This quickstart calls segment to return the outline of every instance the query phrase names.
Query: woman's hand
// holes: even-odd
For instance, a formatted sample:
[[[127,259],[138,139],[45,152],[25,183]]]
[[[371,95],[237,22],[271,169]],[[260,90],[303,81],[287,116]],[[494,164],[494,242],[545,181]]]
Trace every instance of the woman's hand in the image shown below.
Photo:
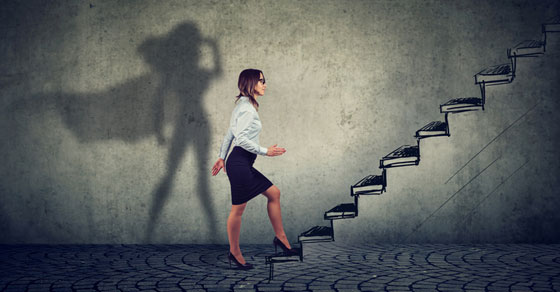
[[[286,149],[279,147],[275,147],[278,145],[276,144],[267,149],[267,156],[278,156],[284,154],[286,151]]]
[[[214,165],[212,169],[212,174],[213,176],[217,175],[222,168],[224,169],[224,173],[227,173],[225,168],[224,161],[222,158],[219,158]]]

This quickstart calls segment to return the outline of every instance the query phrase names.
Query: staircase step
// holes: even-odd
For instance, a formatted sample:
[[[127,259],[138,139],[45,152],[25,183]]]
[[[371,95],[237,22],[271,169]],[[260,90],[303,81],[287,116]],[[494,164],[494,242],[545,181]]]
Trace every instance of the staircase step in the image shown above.
[[[348,219],[357,217],[356,216],[357,211],[356,209],[356,205],[352,203],[345,203],[337,206],[324,213],[324,219],[327,220]]]
[[[380,168],[387,168],[407,166],[414,165],[418,165],[420,160],[419,150],[419,146],[413,146],[405,145],[396,149],[387,155],[383,157],[380,161]]]
[[[560,32],[560,15],[555,17],[554,17],[547,20],[543,25],[543,29],[542,29],[544,33],[551,32]]]
[[[510,83],[513,82],[514,74],[511,63],[507,63],[505,64],[497,65],[486,68],[481,71],[475,75],[475,83],[478,84],[494,85]]]
[[[446,122],[438,121],[432,121],[417,131],[416,132],[415,137],[419,139],[438,136],[449,136],[449,132],[448,125]]]
[[[449,101],[444,104],[440,105],[440,113],[456,113],[468,111],[473,111],[483,109],[483,103],[481,98],[473,97],[468,97],[466,98],[461,98],[453,99]]]
[[[365,177],[359,181],[355,184],[351,186],[351,196],[364,195],[378,195],[382,194],[385,190],[386,186],[386,180],[385,169],[383,175],[369,175]]]
[[[517,57],[532,57],[537,56],[544,53],[545,49],[545,45],[543,41],[533,40],[526,40],[521,42],[511,49],[508,50],[508,58]]]
[[[286,254],[282,252],[275,253],[271,255],[265,256],[265,264],[274,263],[290,262],[301,261],[302,259],[302,249],[300,248],[296,248],[292,247],[292,250],[297,250],[298,252],[297,254],[291,255]]]
[[[311,243],[312,242],[318,242],[333,241],[334,239],[334,234],[333,229],[332,227],[324,226],[316,226],[302,233],[298,236],[298,241],[301,242]]]
[[[293,248],[291,249],[296,249],[298,251],[298,255],[287,255],[282,252],[276,253],[272,255],[265,256],[265,265],[269,265],[269,276],[268,281],[273,280],[274,274],[274,264],[281,263],[292,262],[296,262],[303,261],[303,251],[301,247],[299,248]]]

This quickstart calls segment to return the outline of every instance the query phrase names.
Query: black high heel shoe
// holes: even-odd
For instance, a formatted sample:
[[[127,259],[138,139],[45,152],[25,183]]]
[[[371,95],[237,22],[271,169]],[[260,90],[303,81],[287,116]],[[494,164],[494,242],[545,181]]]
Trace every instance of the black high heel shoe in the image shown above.
[[[233,261],[237,267],[238,269],[245,270],[253,269],[254,268],[252,264],[248,263],[242,264],[236,259],[234,255],[229,252],[228,254],[228,258],[230,267],[231,269],[231,262]]]
[[[275,248],[275,254],[277,251],[277,247],[280,246],[283,251],[284,254],[287,255],[291,256],[294,255],[299,255],[299,250],[297,249],[292,248],[290,249],[285,246],[276,236],[273,241],[273,244]]]

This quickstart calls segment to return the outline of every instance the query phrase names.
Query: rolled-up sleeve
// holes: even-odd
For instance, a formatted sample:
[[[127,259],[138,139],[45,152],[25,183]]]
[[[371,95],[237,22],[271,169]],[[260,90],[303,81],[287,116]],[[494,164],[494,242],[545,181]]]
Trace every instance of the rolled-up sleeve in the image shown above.
[[[236,140],[236,145],[239,146],[252,153],[262,155],[267,155],[267,148],[259,145],[254,141],[252,140],[253,136],[257,136],[260,131],[261,126],[258,118],[255,113],[249,110],[239,112],[236,121],[236,125],[233,130],[233,134]]]

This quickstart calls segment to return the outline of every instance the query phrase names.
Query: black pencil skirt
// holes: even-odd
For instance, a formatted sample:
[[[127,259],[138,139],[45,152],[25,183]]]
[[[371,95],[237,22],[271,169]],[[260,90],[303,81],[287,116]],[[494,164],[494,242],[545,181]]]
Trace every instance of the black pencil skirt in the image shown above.
[[[257,170],[253,166],[255,160],[257,155],[249,152],[242,148],[243,147],[235,146],[226,161],[226,170],[229,180],[231,188],[232,205],[239,205],[245,203],[256,196],[262,193],[272,186],[272,182]]]

